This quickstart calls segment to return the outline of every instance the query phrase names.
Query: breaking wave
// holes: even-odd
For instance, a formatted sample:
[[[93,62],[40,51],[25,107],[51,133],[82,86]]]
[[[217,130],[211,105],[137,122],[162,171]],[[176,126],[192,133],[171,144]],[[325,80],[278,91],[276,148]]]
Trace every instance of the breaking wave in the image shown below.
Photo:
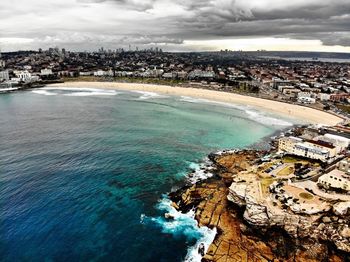
[[[158,98],[165,98],[168,96],[161,95],[157,93],[153,92],[145,91],[140,91],[136,90],[138,91],[132,91],[140,94],[142,95],[138,98],[140,99],[147,100],[145,99]]]
[[[104,91],[100,91],[82,92],[74,92],[67,94],[63,94],[66,96],[114,96],[118,94],[119,93],[115,91],[103,90]]]
[[[253,109],[253,107],[247,106],[236,105],[228,103],[215,101],[204,99],[196,98],[185,96],[181,96],[180,101],[182,101],[192,103],[207,103],[214,104],[225,107],[233,108],[242,111],[246,114],[248,118],[254,121],[265,125],[274,126],[291,126],[294,124],[293,123],[277,118],[270,116],[267,115],[263,113]]]
[[[39,90],[35,90],[32,92],[36,91],[36,93],[42,94],[49,95],[53,94],[58,95],[58,94],[66,96],[73,96],[77,97],[82,96],[80,97],[89,96],[113,96],[119,94],[119,93],[114,90],[101,89],[89,88],[64,88],[58,87],[60,88],[50,87],[44,87]],[[53,90],[62,91],[67,91],[63,93],[58,93],[48,92]]]
[[[188,175],[187,173],[187,180],[192,184],[194,184],[198,182],[199,181],[204,180],[213,176],[213,173],[210,171],[213,170],[212,162],[207,158],[200,164],[192,162],[189,165],[189,167],[192,172],[191,171]]]
[[[168,214],[172,218],[168,219],[164,217],[147,217],[146,215],[142,214],[140,218],[140,223],[145,224],[154,224],[160,227],[163,233],[171,234],[175,237],[180,237],[184,236],[188,241],[195,241],[195,244],[189,248],[185,260],[187,262],[200,262],[202,258],[201,254],[198,251],[200,245],[204,245],[204,251],[206,252],[211,244],[215,237],[217,232],[216,228],[212,229],[205,227],[198,227],[198,223],[194,218],[195,214],[194,209],[185,214],[178,211],[172,206],[172,201],[165,196],[160,200],[157,206],[158,209]]]
[[[58,94],[57,93],[46,91],[48,90],[33,90],[30,92],[37,94],[49,96],[53,96]]]

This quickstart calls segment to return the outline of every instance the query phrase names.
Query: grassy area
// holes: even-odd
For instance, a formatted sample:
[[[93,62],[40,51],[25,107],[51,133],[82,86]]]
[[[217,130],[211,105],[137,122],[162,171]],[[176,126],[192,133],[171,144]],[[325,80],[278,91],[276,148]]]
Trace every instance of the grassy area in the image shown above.
[[[311,200],[315,197],[311,194],[306,192],[303,192],[299,194],[299,197],[304,199]]]
[[[284,168],[277,173],[277,176],[287,176],[293,173],[294,172],[294,168],[292,166],[288,166]]]
[[[265,179],[261,179],[260,183],[261,185],[262,193],[263,195],[267,195],[269,192],[269,187],[274,181],[274,179],[270,178],[263,178]]]
[[[286,157],[282,157],[284,158],[282,159],[284,163],[291,163],[302,162],[299,158],[291,156],[284,156]]]

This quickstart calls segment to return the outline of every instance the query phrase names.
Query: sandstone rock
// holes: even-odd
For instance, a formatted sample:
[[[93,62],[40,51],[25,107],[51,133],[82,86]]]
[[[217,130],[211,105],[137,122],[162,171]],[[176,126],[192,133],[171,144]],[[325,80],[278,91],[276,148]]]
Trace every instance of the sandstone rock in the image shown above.
[[[262,226],[266,226],[270,224],[270,219],[267,213],[266,207],[264,206],[253,204],[248,204],[243,216],[248,222],[253,224],[256,225]]]
[[[270,207],[257,200],[256,184],[244,182],[246,173],[251,175],[250,171],[244,171],[242,177],[238,179],[236,173],[250,168],[251,164],[257,157],[256,151],[242,151],[235,153],[228,153],[221,156],[212,156],[214,164],[218,167],[212,172],[217,176],[184,189],[177,195],[170,197],[175,202],[174,207],[186,212],[195,207],[195,216],[200,226],[216,227],[218,232],[202,261],[245,261],[284,261],[288,262],[321,261],[341,262],[345,259],[331,254],[337,250],[333,246],[345,252],[350,252],[349,227],[344,225],[349,224],[349,219],[346,215],[349,210],[345,204],[333,207],[334,216],[330,214],[321,218],[320,214],[307,216],[293,213],[289,208],[275,212],[272,202]],[[227,181],[233,182],[229,189]],[[244,218],[249,224],[244,223]],[[295,204],[290,201],[290,205]]]
[[[350,202],[338,202],[340,203],[336,203],[333,207],[333,211],[336,215],[341,216],[347,216],[345,215],[350,214]]]
[[[350,238],[350,228],[348,226],[344,226],[340,232],[340,236],[341,236],[345,238]]]
[[[323,223],[330,223],[333,221],[328,217],[323,217],[322,220]]]

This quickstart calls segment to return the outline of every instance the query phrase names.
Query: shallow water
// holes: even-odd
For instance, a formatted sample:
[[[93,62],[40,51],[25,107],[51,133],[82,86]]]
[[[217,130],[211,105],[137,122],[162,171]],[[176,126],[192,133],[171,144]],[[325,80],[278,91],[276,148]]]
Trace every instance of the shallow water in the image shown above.
[[[184,184],[188,170],[199,165],[209,152],[224,148],[244,148],[291,124],[286,120],[277,119],[270,115],[266,115],[251,108],[236,107],[185,97],[168,97],[148,92],[133,92],[90,89],[58,90],[49,88],[37,90],[0,95],[0,256],[3,261],[29,260],[34,261],[50,260],[65,261],[180,261],[193,254],[194,246],[216,234],[205,229],[198,229],[190,214],[176,214],[180,218],[170,224],[162,218],[164,212],[171,211],[164,194]]]

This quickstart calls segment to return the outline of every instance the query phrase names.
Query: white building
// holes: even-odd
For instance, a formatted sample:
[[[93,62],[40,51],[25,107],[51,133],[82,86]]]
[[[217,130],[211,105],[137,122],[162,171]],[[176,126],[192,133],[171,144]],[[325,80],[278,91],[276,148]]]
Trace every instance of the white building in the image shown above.
[[[330,94],[324,93],[320,93],[319,92],[318,97],[321,101],[329,101],[330,99]]]
[[[314,104],[316,101],[316,99],[312,97],[312,94],[310,93],[309,93],[302,92],[298,93],[298,102],[306,104]]]
[[[111,70],[106,71],[102,70],[95,71],[93,74],[93,75],[98,77],[107,76],[113,77],[114,75],[113,70],[109,69]]]
[[[88,71],[86,72],[79,72],[79,75],[82,76],[90,76],[94,75],[94,72]]]
[[[8,70],[3,70],[5,71],[0,71],[0,81],[8,81],[9,79],[9,74]]]
[[[345,174],[346,173],[337,169],[335,169],[330,172],[321,176],[318,180],[318,185],[321,187],[328,189],[340,189],[346,191],[350,191],[350,180],[349,176]]]
[[[320,140],[332,143],[337,149],[337,153],[339,153],[348,148],[350,143],[350,139],[344,137],[331,134],[325,134],[325,135],[319,138],[319,140]]]
[[[349,159],[345,159],[341,161],[338,164],[338,168],[339,170],[344,172],[348,174],[350,174],[350,163]]]
[[[52,69],[42,69],[40,75],[43,76],[48,76],[53,75]]]
[[[31,73],[30,73],[26,70],[22,71],[14,71],[14,73],[19,81],[26,82],[32,81],[31,80],[32,76]]]
[[[337,153],[336,149],[334,146],[318,141],[311,141],[313,140],[303,141],[302,139],[295,137],[284,137],[279,139],[278,150],[279,152],[283,152],[289,154],[300,156],[312,159],[324,161],[324,162],[331,158],[335,157]]]
[[[105,71],[101,70],[96,71],[94,72],[94,76],[101,77],[105,75]]]
[[[171,79],[176,77],[176,74],[174,74],[171,72],[166,72],[168,73],[164,73],[162,76],[162,77],[167,79]]]

